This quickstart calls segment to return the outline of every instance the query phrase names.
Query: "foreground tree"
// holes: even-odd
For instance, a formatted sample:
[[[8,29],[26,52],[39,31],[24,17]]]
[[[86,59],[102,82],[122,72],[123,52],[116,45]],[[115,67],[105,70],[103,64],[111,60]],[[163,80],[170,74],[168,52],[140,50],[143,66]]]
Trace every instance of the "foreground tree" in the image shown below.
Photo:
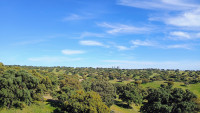
[[[71,75],[65,75],[65,78],[62,80],[60,80],[60,87],[61,89],[67,87],[68,87],[72,89],[82,89],[81,83],[79,82],[78,78],[75,77]]]
[[[110,107],[114,102],[115,96],[116,98],[116,93],[115,88],[112,84],[107,81],[103,80],[98,80],[94,81],[91,85],[91,89],[96,92],[98,92],[101,97],[103,102],[105,102],[106,105]]]
[[[145,99],[147,99],[148,102],[145,102],[141,108],[141,112],[146,113],[192,113],[196,112],[197,108],[197,106],[195,102],[192,100],[198,98],[193,93],[188,90],[184,91],[183,89],[179,88],[177,88],[171,89],[171,87],[162,85],[162,87],[158,89],[150,89],[149,94]]]
[[[103,103],[99,94],[95,92],[85,92],[82,90],[78,90],[76,91],[71,95],[70,96],[68,100],[64,102],[64,109],[63,107],[64,111],[65,111],[73,113],[110,113],[110,109]]]
[[[117,92],[119,96],[119,99],[122,99],[122,101],[127,102],[128,105],[130,106],[133,101],[136,105],[137,105],[142,103],[143,99],[143,97],[138,88],[139,87],[137,87],[132,84],[128,84],[124,85],[117,85]]]
[[[54,93],[52,95],[57,98],[58,98],[59,101],[64,102],[67,100],[72,93],[73,91],[82,89],[81,83],[79,82],[78,78],[75,77],[71,75],[64,75],[62,79],[61,81],[60,79],[60,90],[56,92],[52,92]]]
[[[2,107],[6,106],[9,108],[13,106],[18,107],[23,107],[24,104],[30,105],[33,99],[33,93],[36,89],[38,84],[38,80],[30,74],[27,72],[23,70],[18,71],[14,70],[8,70],[1,76],[0,77],[0,106]]]

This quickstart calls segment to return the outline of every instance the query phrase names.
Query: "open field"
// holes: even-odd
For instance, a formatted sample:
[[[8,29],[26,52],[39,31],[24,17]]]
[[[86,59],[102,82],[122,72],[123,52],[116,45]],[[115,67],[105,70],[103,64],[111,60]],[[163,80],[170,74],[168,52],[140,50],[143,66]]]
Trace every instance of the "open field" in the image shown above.
[[[111,106],[111,110],[115,112],[116,113],[139,113],[140,107],[141,106],[137,106],[134,104],[133,103],[131,107],[133,108],[128,108],[126,103],[122,102],[120,99],[116,99],[115,102],[116,103]]]
[[[184,83],[180,82],[174,82],[174,84],[173,88],[177,88],[188,89],[194,93],[199,97],[200,97],[200,83],[194,84],[189,84],[188,86],[184,86]],[[145,84],[141,84],[141,86],[145,88],[149,87],[153,88],[157,88],[162,84],[167,84],[165,82],[167,81],[153,81],[155,82],[150,82]],[[126,81],[118,82],[118,80],[114,79],[116,80],[111,80],[108,82],[113,83],[125,84],[133,82],[131,81]]]
[[[177,88],[188,89],[198,96],[199,98],[200,96],[200,83],[194,84],[189,84],[188,86],[184,86],[184,83],[180,82],[174,82],[174,84],[173,88]],[[161,84],[167,84],[165,82],[167,81],[153,81],[155,82],[150,82],[145,84],[141,84],[141,86],[146,87],[158,88]]]
[[[24,110],[16,109],[8,109],[10,110],[6,109],[0,110],[0,113],[53,113],[56,108],[51,106],[51,105],[46,102],[38,102],[35,104],[30,105],[32,106],[27,106],[24,108],[22,109]]]
[[[173,88],[177,88],[188,89],[198,96],[199,99],[200,97],[200,83],[196,84],[189,84],[188,86],[184,86],[184,83],[180,82],[174,82],[174,84]],[[111,110],[118,111],[115,113],[138,113],[139,111],[139,106],[132,106],[131,110],[130,108],[126,108],[122,106],[121,106],[115,104],[120,103],[120,101],[118,101],[118,102],[111,106]],[[145,84],[141,84],[141,86],[145,88],[149,87],[153,88],[157,88],[162,84],[167,84],[166,81],[153,81],[155,82],[150,82]],[[125,84],[133,82],[131,81],[125,81],[119,82],[119,81],[115,79],[116,80],[110,80],[109,82],[114,83]]]
[[[140,113],[136,110],[134,110],[134,108],[131,109],[120,107],[114,104],[114,105],[111,106],[111,110],[112,110],[116,113]]]

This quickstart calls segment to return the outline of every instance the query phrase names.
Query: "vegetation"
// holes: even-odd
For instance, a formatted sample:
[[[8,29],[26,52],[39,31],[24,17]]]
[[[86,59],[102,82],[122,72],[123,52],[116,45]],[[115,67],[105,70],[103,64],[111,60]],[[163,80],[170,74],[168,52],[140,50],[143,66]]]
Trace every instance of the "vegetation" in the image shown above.
[[[143,98],[143,96],[139,93],[142,92],[138,90],[140,89],[132,84],[127,84],[125,85],[118,85],[117,88],[117,92],[119,96],[119,100],[120,99],[125,102],[127,102],[127,103],[129,107],[132,103],[133,101],[136,105],[139,104],[139,105],[142,104]]]
[[[144,113],[165,113],[191,113],[196,111],[197,107],[197,106],[193,100],[197,99],[196,95],[191,92],[188,90],[184,91],[183,89],[177,88],[172,89],[172,85],[171,87],[169,83],[166,87],[166,85],[160,85],[162,86],[158,89],[149,89],[149,94],[144,98],[148,101],[146,102],[145,102],[141,108],[141,111]]]
[[[51,106],[52,105],[47,102],[35,102],[29,106],[24,107],[23,109],[19,109],[13,108],[7,109],[5,108],[1,109],[0,113],[53,113],[56,109],[55,107]]]
[[[79,113],[109,113],[110,111],[110,109],[102,102],[101,98],[98,93],[92,92],[87,92],[85,93],[84,91],[80,90],[81,91],[76,91],[75,93],[70,96],[68,100],[64,102],[64,110],[68,112]]]
[[[82,113],[111,113],[115,112],[134,113],[141,112],[145,113],[158,112],[174,113],[191,112],[199,112],[200,108],[200,71],[190,70],[175,70],[153,69],[130,69],[108,68],[90,68],[56,67],[38,67],[32,66],[4,65],[0,62],[0,112],[26,112],[29,108],[30,112],[46,112],[63,113],[67,112]],[[38,110],[43,109],[45,110]]]
[[[107,81],[101,80],[96,81],[98,80],[94,81],[91,85],[91,89],[96,92],[99,93],[100,97],[101,96],[103,103],[104,101],[106,105],[110,107],[114,102],[115,96],[116,96],[115,89],[114,85],[113,85]]]
[[[18,71],[14,70],[8,70],[4,72],[0,79],[0,104],[2,107],[6,106],[7,108],[14,107],[12,106],[23,108],[24,104],[30,105],[32,100],[34,100],[35,95],[37,95],[38,80],[37,81],[36,77],[30,75],[30,74],[23,70]]]

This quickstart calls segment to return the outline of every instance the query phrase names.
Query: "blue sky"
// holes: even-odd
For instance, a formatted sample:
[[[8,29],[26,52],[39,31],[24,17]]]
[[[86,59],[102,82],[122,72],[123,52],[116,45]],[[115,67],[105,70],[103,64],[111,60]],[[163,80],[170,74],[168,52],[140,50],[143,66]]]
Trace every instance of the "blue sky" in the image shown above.
[[[83,67],[107,67],[118,66],[121,68],[131,68],[135,69],[142,68],[179,69],[185,69],[200,70],[200,0],[0,0],[0,61],[8,65],[13,64],[22,65],[45,66],[60,66]]]

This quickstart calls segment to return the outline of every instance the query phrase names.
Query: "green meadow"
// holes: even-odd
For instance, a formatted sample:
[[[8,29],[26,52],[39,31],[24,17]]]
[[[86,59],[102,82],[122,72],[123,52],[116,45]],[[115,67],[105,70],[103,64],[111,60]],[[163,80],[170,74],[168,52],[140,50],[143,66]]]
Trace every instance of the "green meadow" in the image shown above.
[[[27,106],[24,108],[22,109],[24,110],[13,108],[9,109],[5,109],[5,108],[1,110],[0,109],[0,113],[53,113],[56,108],[52,106],[47,102],[37,102],[29,106]]]
[[[184,83],[180,82],[174,82],[174,84],[173,88],[177,88],[188,89],[191,91],[199,97],[200,97],[200,83],[194,84],[190,84],[186,86],[185,87]],[[166,84],[166,81],[153,81],[155,82],[151,82],[144,84],[142,84],[140,85],[146,88],[148,87],[157,88],[162,84]]]

